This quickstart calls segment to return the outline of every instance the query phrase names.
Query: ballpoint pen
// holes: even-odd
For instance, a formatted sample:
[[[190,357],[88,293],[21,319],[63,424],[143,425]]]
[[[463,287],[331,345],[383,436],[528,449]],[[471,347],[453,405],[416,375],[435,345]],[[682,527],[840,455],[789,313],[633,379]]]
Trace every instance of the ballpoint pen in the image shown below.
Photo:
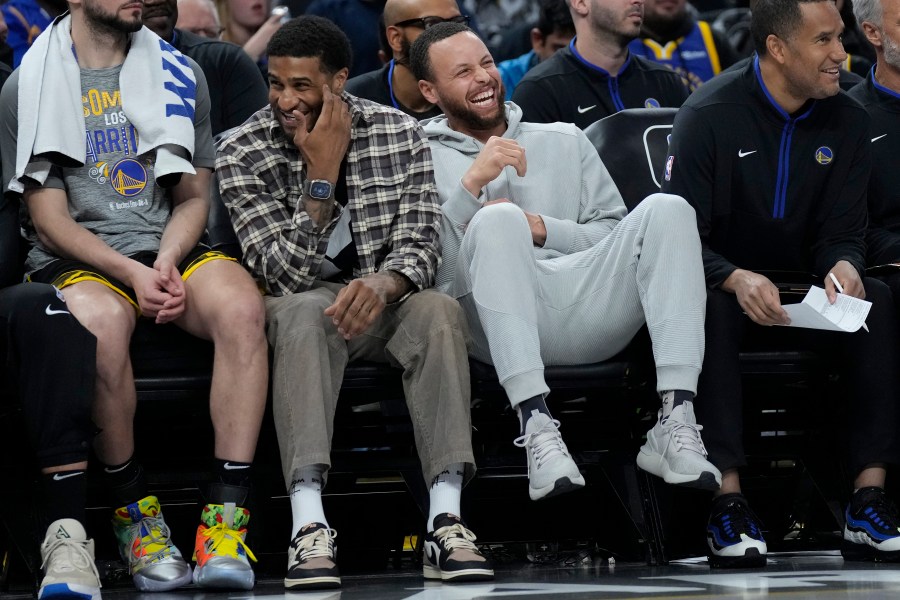
[[[845,293],[841,285],[836,277],[833,272],[829,272],[829,276],[833,282],[838,292],[842,294]],[[862,326],[865,331],[869,332],[868,326],[864,322]]]

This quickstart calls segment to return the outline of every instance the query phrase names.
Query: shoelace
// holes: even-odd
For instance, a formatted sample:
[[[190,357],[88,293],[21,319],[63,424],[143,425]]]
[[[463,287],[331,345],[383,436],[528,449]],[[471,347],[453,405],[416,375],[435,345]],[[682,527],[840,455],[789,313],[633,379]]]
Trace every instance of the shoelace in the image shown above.
[[[57,538],[49,544],[45,551],[46,557],[42,563],[41,567],[44,571],[71,572],[77,570],[89,569],[99,581],[99,574],[95,562],[86,548],[85,543],[66,538]],[[61,556],[60,547],[65,548],[65,560]]]
[[[171,547],[170,530],[161,516],[155,517],[145,516],[142,520],[129,526],[129,537],[138,540],[138,545],[140,552],[140,556],[134,556],[133,548],[131,551],[133,559],[140,562],[155,562],[168,557],[171,553]],[[148,532],[148,536],[141,536],[142,525]],[[157,549],[152,546],[163,546]],[[132,549],[134,544],[132,541]]]
[[[321,557],[333,559],[334,553],[334,540],[337,536],[337,530],[326,528],[322,528],[311,534],[306,535],[299,538],[294,546],[297,552],[295,562],[300,563],[309,559]]]
[[[469,530],[459,522],[452,525],[442,527],[434,531],[434,536],[447,551],[449,556],[455,549],[462,549],[471,551],[477,554],[480,554],[474,542],[477,539],[474,533]]]
[[[668,418],[662,425],[663,430],[669,432],[670,438],[674,443],[677,450],[686,449],[701,454],[705,459],[708,455],[699,432],[703,429],[702,425],[686,423]]]
[[[560,424],[559,420],[553,419],[546,424],[539,430],[519,437],[514,440],[514,444],[518,447],[530,448],[538,469],[545,462],[560,454],[568,457],[568,451],[558,431]]]
[[[210,553],[222,547],[221,553],[233,556],[237,555],[237,548],[242,547],[248,558],[257,563],[255,556],[247,545],[239,532],[227,526],[226,523],[222,522],[208,528],[202,532],[202,535],[213,540],[213,542],[209,550]]]
[[[871,508],[874,513],[882,522],[882,527],[887,530],[894,531],[900,526],[900,516],[896,504],[891,500],[883,492],[872,495],[874,496],[867,506]]]
[[[756,539],[761,536],[760,529],[760,521],[749,507],[745,503],[737,501],[732,501],[727,504],[724,512],[728,514],[730,518],[730,535],[737,537],[740,533],[745,533]]]

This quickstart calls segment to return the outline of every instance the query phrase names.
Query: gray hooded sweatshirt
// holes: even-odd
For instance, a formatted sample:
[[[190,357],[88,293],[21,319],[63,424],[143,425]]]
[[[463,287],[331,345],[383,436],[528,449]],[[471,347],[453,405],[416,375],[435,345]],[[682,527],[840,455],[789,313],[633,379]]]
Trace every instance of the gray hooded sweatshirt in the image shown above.
[[[506,167],[496,179],[484,187],[479,197],[475,197],[462,186],[461,179],[485,146],[478,140],[451,129],[444,115],[422,122],[431,147],[437,187],[443,215],[441,237],[443,249],[442,262],[436,278],[436,288],[449,293],[455,273],[458,254],[467,224],[484,203],[491,200],[508,199],[525,211],[541,215],[547,230],[546,242],[542,248],[535,248],[535,259],[553,258],[585,250],[595,245],[608,235],[627,212],[622,197],[592,144],[580,129],[569,123],[544,124],[521,122],[522,110],[514,103],[506,102],[507,128],[503,137],[514,140],[526,150],[526,174],[520,178],[513,167]]]

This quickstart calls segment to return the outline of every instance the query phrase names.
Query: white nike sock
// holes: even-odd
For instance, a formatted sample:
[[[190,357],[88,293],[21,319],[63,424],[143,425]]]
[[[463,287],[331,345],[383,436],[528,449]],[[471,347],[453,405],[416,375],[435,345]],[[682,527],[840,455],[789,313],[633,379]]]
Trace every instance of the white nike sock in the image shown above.
[[[321,523],[328,527],[324,512],[321,492],[324,480],[325,465],[315,464],[298,469],[295,473],[289,492],[293,521],[291,538],[304,526],[312,522]]]
[[[429,492],[430,506],[427,527],[428,532],[434,531],[434,519],[438,514],[449,513],[460,517],[461,490],[465,469],[464,463],[454,463],[447,466],[444,471],[434,478]]]

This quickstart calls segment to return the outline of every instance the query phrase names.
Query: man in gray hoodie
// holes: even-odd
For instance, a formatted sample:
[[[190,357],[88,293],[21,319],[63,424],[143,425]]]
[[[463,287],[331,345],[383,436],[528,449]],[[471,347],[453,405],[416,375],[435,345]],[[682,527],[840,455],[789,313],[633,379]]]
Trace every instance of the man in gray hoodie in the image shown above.
[[[521,436],[514,442],[527,450],[530,498],[537,500],[584,486],[583,478],[565,446],[544,400],[550,391],[544,379],[544,366],[587,363],[605,360],[620,352],[646,322],[652,338],[662,410],[637,458],[638,465],[670,483],[717,490],[722,476],[708,461],[692,406],[704,351],[705,284],[694,211],[680,196],[652,194],[627,216],[623,200],[591,143],[575,125],[522,123],[519,106],[504,102],[501,78],[486,45],[462,24],[444,23],[427,29],[412,46],[411,63],[424,97],[441,108],[445,114],[423,123],[431,146],[442,211],[443,263],[437,274],[437,287],[458,299],[465,310],[475,337],[473,356],[493,364],[510,401],[520,416]]]

